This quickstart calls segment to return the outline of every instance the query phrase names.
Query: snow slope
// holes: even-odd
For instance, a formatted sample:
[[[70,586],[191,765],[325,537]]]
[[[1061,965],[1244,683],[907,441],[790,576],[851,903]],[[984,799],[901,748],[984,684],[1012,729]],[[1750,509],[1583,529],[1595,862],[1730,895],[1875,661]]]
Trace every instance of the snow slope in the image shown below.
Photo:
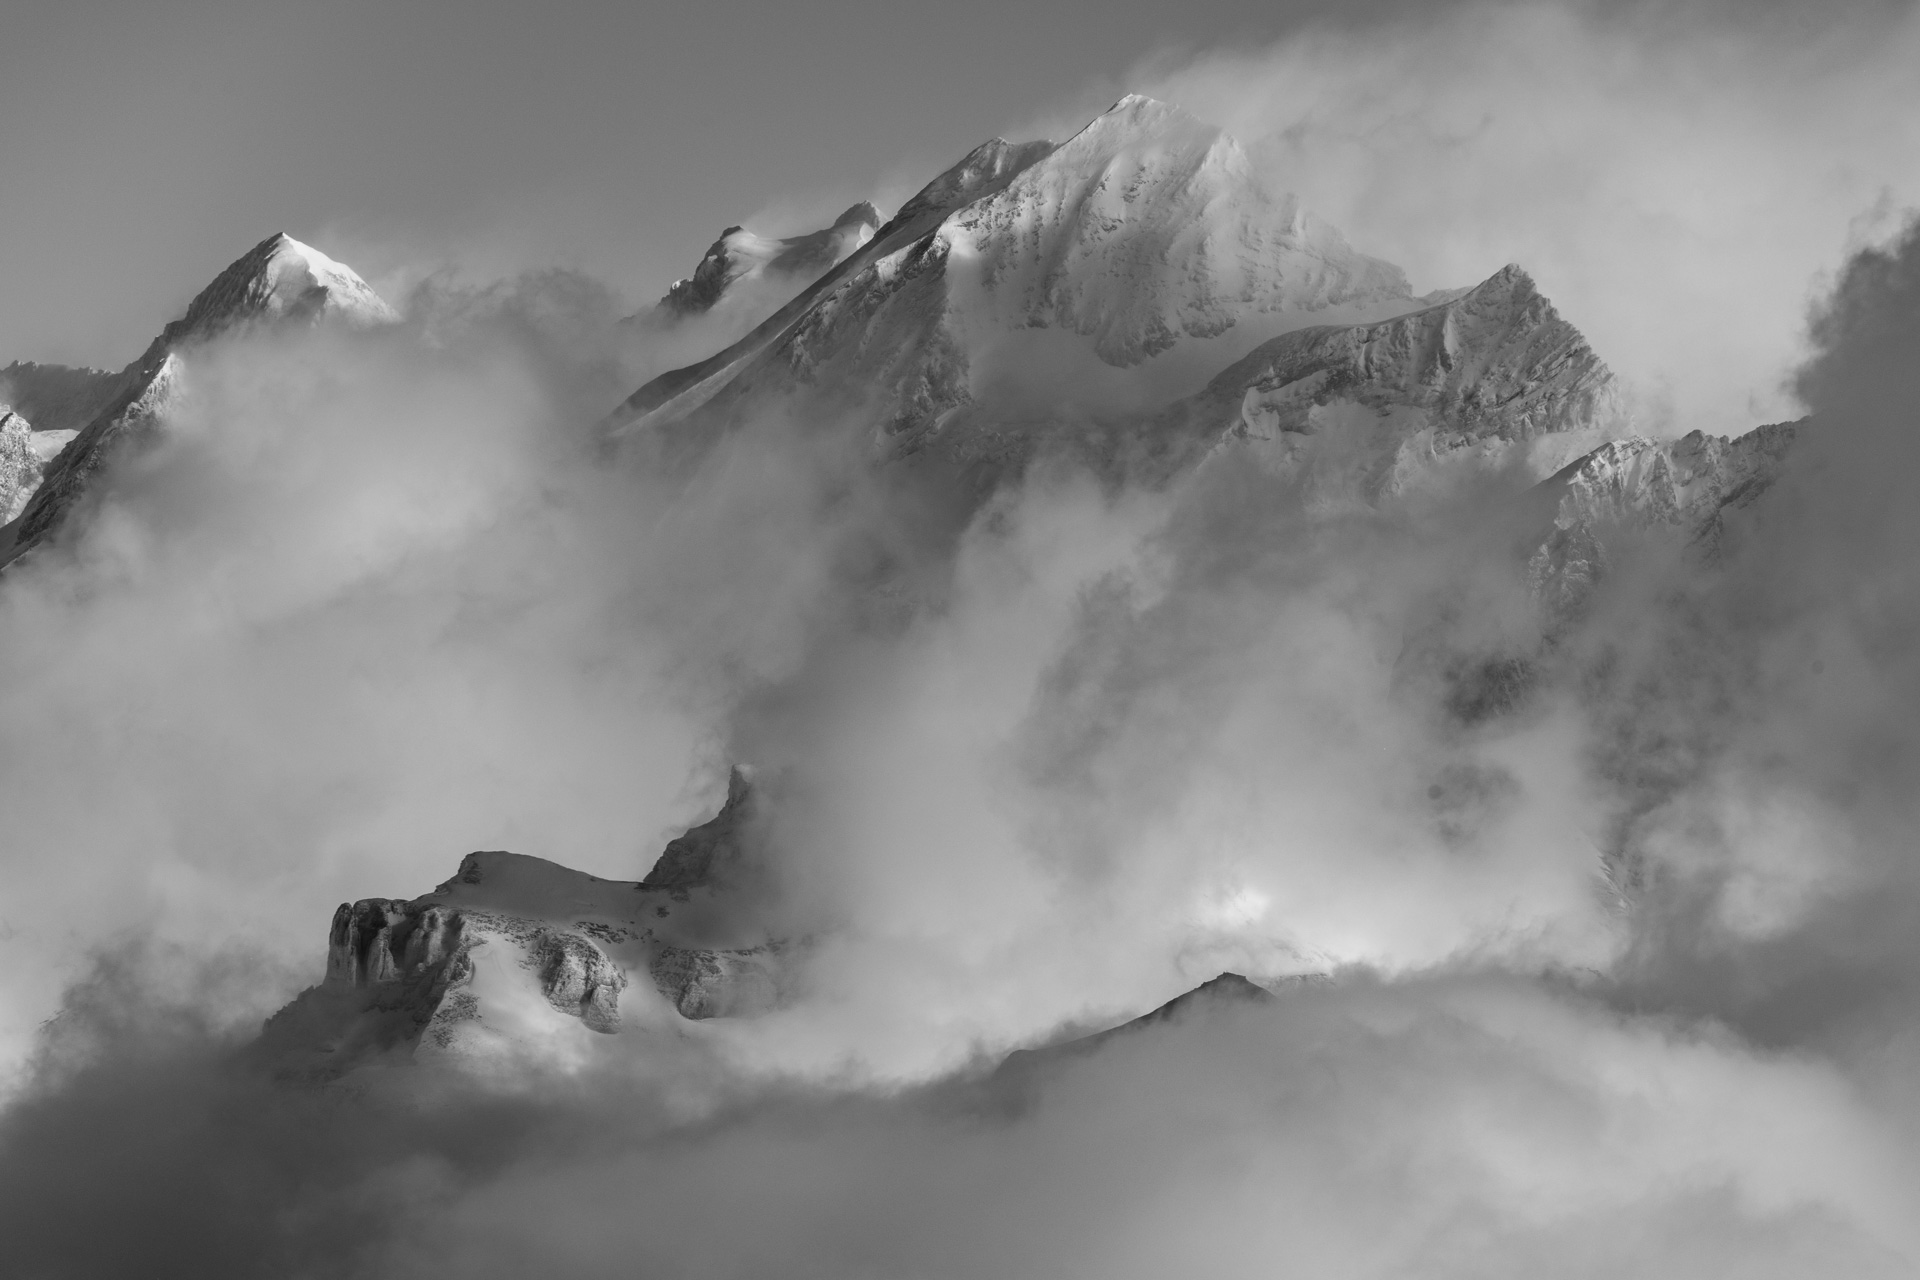
[[[1552,524],[1528,562],[1528,581],[1553,618],[1564,620],[1575,616],[1607,569],[1609,539],[1623,528],[1675,531],[1710,554],[1716,547],[1726,511],[1750,504],[1772,485],[1798,433],[1808,426],[1804,421],[1764,425],[1737,437],[1709,436],[1697,430],[1677,440],[1659,442],[1636,436],[1610,441],[1573,462],[1539,486],[1539,495],[1552,505]]]
[[[736,347],[642,387],[609,421],[615,432],[699,416],[709,422],[751,412],[772,397],[858,395],[880,441],[924,430],[960,407],[1085,386],[1094,397],[1169,397],[1271,334],[1319,320],[1385,316],[1417,306],[1399,269],[1359,254],[1289,197],[1266,191],[1234,140],[1171,105],[1130,95],[1063,144],[989,142],[930,184],[864,247]],[[1085,377],[1062,377],[1062,360]]]
[[[728,227],[709,248],[692,274],[674,283],[657,307],[671,317],[705,313],[721,303],[748,296],[775,297],[782,303],[870,240],[882,219],[873,205],[863,201],[847,209],[829,227],[803,235],[779,239],[763,237],[741,226]]]

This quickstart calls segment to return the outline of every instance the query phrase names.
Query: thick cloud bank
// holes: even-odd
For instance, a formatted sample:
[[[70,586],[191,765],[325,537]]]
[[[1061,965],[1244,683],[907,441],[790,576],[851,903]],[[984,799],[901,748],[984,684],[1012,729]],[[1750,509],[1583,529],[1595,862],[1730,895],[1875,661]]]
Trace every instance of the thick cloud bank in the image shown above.
[[[1264,168],[1364,249],[1406,267],[1418,290],[1469,285],[1509,261],[1521,261],[1615,368],[1632,379],[1648,424],[1679,434],[1698,428],[1722,434],[1795,415],[1779,375],[1805,354],[1800,323],[1814,275],[1831,269],[1842,241],[1886,234],[1920,198],[1920,101],[1911,72],[1920,53],[1920,23],[1911,4],[1470,3],[1357,7],[1351,24],[1324,25],[1270,48],[1224,51],[1164,72],[1151,69],[1134,84],[1220,122],[1246,142]]]

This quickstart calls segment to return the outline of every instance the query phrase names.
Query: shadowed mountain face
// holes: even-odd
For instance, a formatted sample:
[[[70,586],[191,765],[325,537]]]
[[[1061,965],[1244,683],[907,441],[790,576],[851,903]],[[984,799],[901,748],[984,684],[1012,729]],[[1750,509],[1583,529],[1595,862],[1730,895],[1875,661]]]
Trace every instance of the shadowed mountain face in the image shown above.
[[[745,774],[737,768],[730,772],[728,791],[723,807],[713,819],[689,830],[669,843],[641,884],[643,888],[685,892],[697,888],[726,884],[730,873],[737,873],[743,860],[747,828],[752,819],[753,793]]]

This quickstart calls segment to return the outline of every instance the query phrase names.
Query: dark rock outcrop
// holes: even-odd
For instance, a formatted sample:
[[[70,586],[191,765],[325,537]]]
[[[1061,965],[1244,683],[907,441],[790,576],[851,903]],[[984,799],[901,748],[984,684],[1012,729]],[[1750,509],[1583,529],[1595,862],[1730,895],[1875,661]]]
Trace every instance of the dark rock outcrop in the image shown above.
[[[697,887],[725,885],[741,865],[747,829],[753,817],[754,799],[752,786],[744,772],[736,767],[730,773],[727,797],[716,817],[670,841],[648,874],[638,885],[640,889],[684,892]]]

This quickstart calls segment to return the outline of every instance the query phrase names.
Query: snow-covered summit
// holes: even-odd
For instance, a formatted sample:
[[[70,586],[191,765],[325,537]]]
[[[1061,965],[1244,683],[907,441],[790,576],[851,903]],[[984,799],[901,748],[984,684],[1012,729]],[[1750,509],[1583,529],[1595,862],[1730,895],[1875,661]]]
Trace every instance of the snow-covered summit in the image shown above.
[[[1174,105],[1131,94],[1015,178],[1003,191],[961,209],[940,233],[952,255],[975,262],[975,276],[1001,327],[1063,329],[1091,338],[1096,355],[1108,364],[1131,365],[1158,355],[1182,339],[1216,337],[1252,315],[1284,311],[1307,312],[1352,302],[1410,302],[1410,290],[1400,269],[1355,252],[1334,229],[1310,217],[1292,196],[1267,191],[1237,141]]]
[[[335,320],[353,324],[377,324],[397,319],[396,313],[354,270],[281,232],[267,238],[221,272],[191,302],[186,312],[161,335],[170,348],[188,340],[209,338],[240,322],[296,319]]]
[[[1359,253],[1287,196],[1267,191],[1234,140],[1175,106],[1135,95],[1122,100],[1063,144],[989,141],[932,182],[866,245],[742,343],[702,363],[657,379],[630,398],[609,425],[673,421],[697,412],[736,413],[755,395],[858,390],[883,437],[920,430],[951,411],[991,396],[995,386],[1022,386],[1033,362],[1083,364],[1115,370],[1176,368],[1169,354],[1188,347],[1216,368],[1265,337],[1317,320],[1383,317],[1417,306],[1399,269]],[[1074,379],[1048,377],[1055,390],[1075,386]]]

